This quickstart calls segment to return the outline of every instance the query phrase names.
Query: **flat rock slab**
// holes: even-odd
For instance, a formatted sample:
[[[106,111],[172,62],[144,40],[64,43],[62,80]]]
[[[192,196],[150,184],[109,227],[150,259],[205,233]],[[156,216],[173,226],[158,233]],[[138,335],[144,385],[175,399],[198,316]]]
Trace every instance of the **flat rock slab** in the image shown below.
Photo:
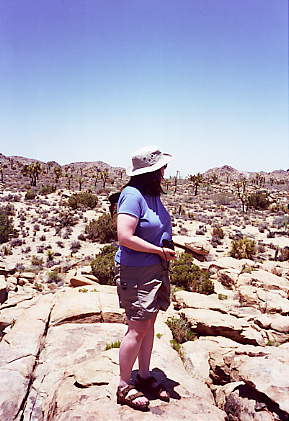
[[[208,296],[203,294],[181,290],[174,292],[174,298],[177,303],[178,307],[183,308],[208,309],[220,311],[222,313],[227,313],[227,309],[225,305],[218,299],[216,295],[212,295]]]
[[[50,325],[56,325],[75,322],[80,323],[87,323],[110,322],[120,323],[123,322],[124,316],[123,310],[119,308],[118,298],[113,287],[111,287],[111,292],[102,286],[95,284],[95,286],[90,286],[88,284],[85,288],[67,289],[56,294],[56,303],[51,315]]]
[[[155,342],[162,350],[161,355],[156,348],[152,355],[152,371],[157,380],[163,382],[168,389],[171,395],[170,403],[163,402],[157,399],[151,399],[150,410],[146,412],[135,411],[127,406],[122,406],[117,404],[115,395],[118,381],[118,350],[114,349],[104,352],[95,359],[75,366],[71,372],[68,371],[61,381],[58,388],[46,402],[44,420],[71,420],[76,419],[95,420],[95,413],[102,420],[110,420],[114,419],[123,420],[152,420],[156,419],[175,420],[183,419],[192,420],[209,420],[216,421],[225,419],[225,413],[216,407],[209,389],[201,382],[190,377],[186,372],[177,353],[170,348],[166,348],[161,340]],[[136,366],[133,373],[133,379],[136,374]]]
[[[127,328],[124,324],[90,323],[81,324],[77,323],[66,323],[55,326],[49,328],[44,347],[39,357],[39,363],[34,373],[35,378],[28,398],[24,416],[28,419],[39,420],[43,420],[43,407],[45,400],[49,395],[53,394],[58,384],[62,379],[66,371],[70,373],[74,373],[74,367],[81,366],[85,362],[96,359],[100,353],[106,349],[106,346],[121,340]],[[94,375],[92,371],[87,377]],[[74,397],[69,397],[73,401]],[[105,366],[101,367],[105,370]]]
[[[53,296],[41,296],[36,303],[26,310],[17,320],[14,326],[5,336],[0,343],[0,420],[11,420],[16,418],[20,410],[21,405],[24,400],[27,393],[30,380],[47,324],[53,300]]]
[[[208,255],[211,249],[211,245],[206,239],[196,238],[195,238],[188,236],[176,235],[178,236],[173,236],[173,240],[176,246],[182,247],[192,251],[200,255],[204,256]]]
[[[260,345],[264,345],[264,339],[261,334],[261,333],[256,330],[251,328],[247,321],[227,314],[223,314],[217,311],[205,309],[199,310],[201,309],[183,308],[180,312],[190,324],[192,329],[201,335],[224,336],[232,339],[237,342],[245,344]]]

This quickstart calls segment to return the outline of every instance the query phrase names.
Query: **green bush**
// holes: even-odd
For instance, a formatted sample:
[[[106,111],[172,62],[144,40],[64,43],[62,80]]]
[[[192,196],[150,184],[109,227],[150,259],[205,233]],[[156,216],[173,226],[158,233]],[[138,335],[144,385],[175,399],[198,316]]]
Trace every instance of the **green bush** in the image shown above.
[[[214,293],[214,286],[210,278],[209,271],[202,271],[199,266],[195,265],[193,262],[193,256],[186,253],[182,253],[172,262],[170,275],[172,284],[184,288],[184,289],[192,292],[196,292],[208,295]]]
[[[170,329],[172,333],[174,340],[179,344],[181,344],[187,341],[196,339],[195,338],[195,334],[190,328],[188,324],[184,319],[172,317],[167,319],[166,323]]]
[[[50,185],[46,184],[48,185],[42,185],[39,190],[39,194],[41,195],[45,195],[50,194],[56,191],[56,186],[54,185]]]
[[[87,192],[79,192],[81,193],[76,193],[69,197],[68,202],[68,207],[69,205],[72,209],[83,208],[88,208],[92,209],[96,207],[98,200],[97,196],[91,193]]]
[[[114,245],[109,246],[105,246],[101,251],[91,262],[91,266],[93,275],[96,276],[100,284],[115,285],[114,278],[114,259],[116,251],[118,247]]]
[[[212,236],[217,236],[221,239],[225,238],[224,237],[224,233],[222,228],[220,227],[215,226],[214,228],[213,226]]]
[[[269,204],[268,193],[265,191],[260,191],[260,190],[253,193],[251,193],[248,197],[248,207],[250,207],[254,208],[258,210],[265,210],[269,208]]]
[[[87,234],[87,238],[93,241],[98,242],[102,244],[107,243],[113,241],[117,239],[117,235],[116,228],[113,223],[113,221],[110,215],[106,213],[99,217],[98,220],[89,222],[85,228],[85,234]]]
[[[35,199],[35,192],[34,194],[33,190],[30,189],[30,191],[29,189],[25,195],[25,200],[31,200]]]
[[[8,242],[11,237],[18,237],[18,231],[14,228],[12,223],[8,217],[8,216],[3,213],[2,212],[2,208],[0,208],[0,244]]]
[[[246,258],[247,259],[253,259],[255,255],[257,250],[256,248],[256,244],[255,240],[252,240],[246,237],[244,238],[236,240],[233,240],[231,244],[231,249],[228,256],[238,259]]]

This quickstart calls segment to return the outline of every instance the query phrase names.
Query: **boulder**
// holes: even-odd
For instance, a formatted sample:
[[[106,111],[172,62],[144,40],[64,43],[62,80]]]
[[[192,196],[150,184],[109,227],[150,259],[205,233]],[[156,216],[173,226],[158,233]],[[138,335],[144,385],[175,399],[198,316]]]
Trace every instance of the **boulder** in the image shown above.
[[[8,276],[7,279],[7,289],[8,293],[10,291],[17,291],[17,287],[18,281],[16,277],[12,276]]]
[[[32,306],[24,312],[16,321],[14,326],[5,336],[0,343],[0,419],[6,420],[15,419],[18,415],[27,393],[42,339],[44,335],[52,304],[53,296],[43,296]]]
[[[211,262],[210,269],[210,271],[215,269],[219,270],[220,269],[235,269],[241,273],[241,272],[244,268],[255,267],[256,265],[254,261],[247,259],[236,259],[232,257],[226,256],[221,258],[220,258],[213,262]]]
[[[267,291],[280,291],[288,295],[289,289],[289,280],[285,278],[278,276],[264,270],[259,269],[253,271],[250,273],[245,273],[240,275],[238,279],[238,285],[247,284],[254,286],[258,288],[262,288]]]
[[[97,282],[93,280],[91,280],[85,276],[81,275],[77,275],[71,277],[69,282],[72,287],[77,287],[89,285],[97,285]]]
[[[31,282],[35,280],[36,276],[36,274],[32,272],[21,272],[20,277],[28,280]]]
[[[264,338],[258,331],[250,327],[246,321],[240,322],[242,320],[227,314],[222,314],[216,311],[204,309],[203,310],[186,308],[179,311],[190,324],[192,330],[201,335],[224,336],[232,339],[240,343],[256,345],[260,344],[264,344]]]
[[[7,283],[5,278],[4,275],[0,275],[0,304],[4,303],[7,300],[8,296],[7,287]]]
[[[208,296],[203,294],[182,290],[178,290],[174,292],[174,299],[176,302],[176,308],[186,308],[205,309],[209,309],[219,311],[222,313],[227,313],[227,309],[224,303],[219,300],[216,295],[210,295]]]
[[[284,344],[277,348],[272,347],[264,356],[248,356],[243,355],[235,357],[233,369],[238,372],[240,377],[244,382],[269,398],[269,399],[278,404],[279,408],[286,413],[288,418],[289,412],[289,402],[288,398],[289,394],[289,368],[288,364],[289,348],[288,344]]]
[[[175,246],[187,249],[192,251],[193,252],[203,256],[207,256],[211,250],[211,246],[209,242],[205,239],[198,238],[194,238],[189,236],[185,236],[179,235],[177,236],[173,236],[173,239]]]
[[[80,288],[76,289],[67,289],[56,294],[56,303],[54,308],[53,308],[50,321],[51,325],[56,325],[75,322],[80,323],[109,322],[123,323],[124,312],[119,306],[118,299],[116,293],[116,287],[110,286],[103,286],[99,285],[91,286],[87,285],[85,289]],[[108,287],[111,291],[111,293],[106,293]]]

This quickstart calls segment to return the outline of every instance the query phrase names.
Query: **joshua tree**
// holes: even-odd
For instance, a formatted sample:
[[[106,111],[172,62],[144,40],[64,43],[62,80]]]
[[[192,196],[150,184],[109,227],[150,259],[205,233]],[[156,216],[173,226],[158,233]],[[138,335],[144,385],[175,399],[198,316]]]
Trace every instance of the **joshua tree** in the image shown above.
[[[71,174],[66,173],[65,176],[67,179],[67,186],[70,191],[71,188],[71,181],[73,177],[73,175]]]
[[[4,168],[2,163],[0,163],[0,167],[1,181],[3,184],[4,180]]]
[[[102,170],[100,170],[100,174],[103,181],[103,188],[105,188],[106,181],[107,181],[109,177],[108,170],[106,169]]]
[[[82,189],[82,185],[84,181],[84,178],[80,177],[78,177],[76,181],[79,183],[79,188],[80,192]]]
[[[240,178],[234,185],[234,186],[237,190],[237,195],[238,197],[241,201],[242,205],[242,209],[243,213],[246,211],[246,207],[248,204],[248,199],[247,186],[248,180],[245,178]]]
[[[96,188],[98,178],[98,174],[93,174],[92,177],[94,180],[94,187]]]
[[[56,184],[58,183],[60,178],[62,175],[62,170],[61,166],[58,166],[54,167],[55,178],[55,182]]]
[[[31,181],[31,186],[36,186],[36,183],[39,176],[39,174],[41,174],[43,170],[39,161],[35,162],[37,163],[30,164],[26,164],[22,169],[22,174],[25,176],[29,176]]]
[[[190,175],[188,178],[188,180],[193,182],[195,189],[195,193],[194,193],[196,197],[198,191],[198,187],[203,181],[203,177],[201,173],[197,173],[196,175]]]

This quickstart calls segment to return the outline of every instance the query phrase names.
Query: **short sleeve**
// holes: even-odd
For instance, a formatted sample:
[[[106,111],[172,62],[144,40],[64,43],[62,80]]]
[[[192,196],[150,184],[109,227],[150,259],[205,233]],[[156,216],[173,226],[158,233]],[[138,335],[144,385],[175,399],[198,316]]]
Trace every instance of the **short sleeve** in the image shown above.
[[[120,197],[118,204],[117,213],[120,214],[126,214],[134,216],[138,218],[139,219],[141,215],[141,205],[136,195],[128,193],[127,193]]]

